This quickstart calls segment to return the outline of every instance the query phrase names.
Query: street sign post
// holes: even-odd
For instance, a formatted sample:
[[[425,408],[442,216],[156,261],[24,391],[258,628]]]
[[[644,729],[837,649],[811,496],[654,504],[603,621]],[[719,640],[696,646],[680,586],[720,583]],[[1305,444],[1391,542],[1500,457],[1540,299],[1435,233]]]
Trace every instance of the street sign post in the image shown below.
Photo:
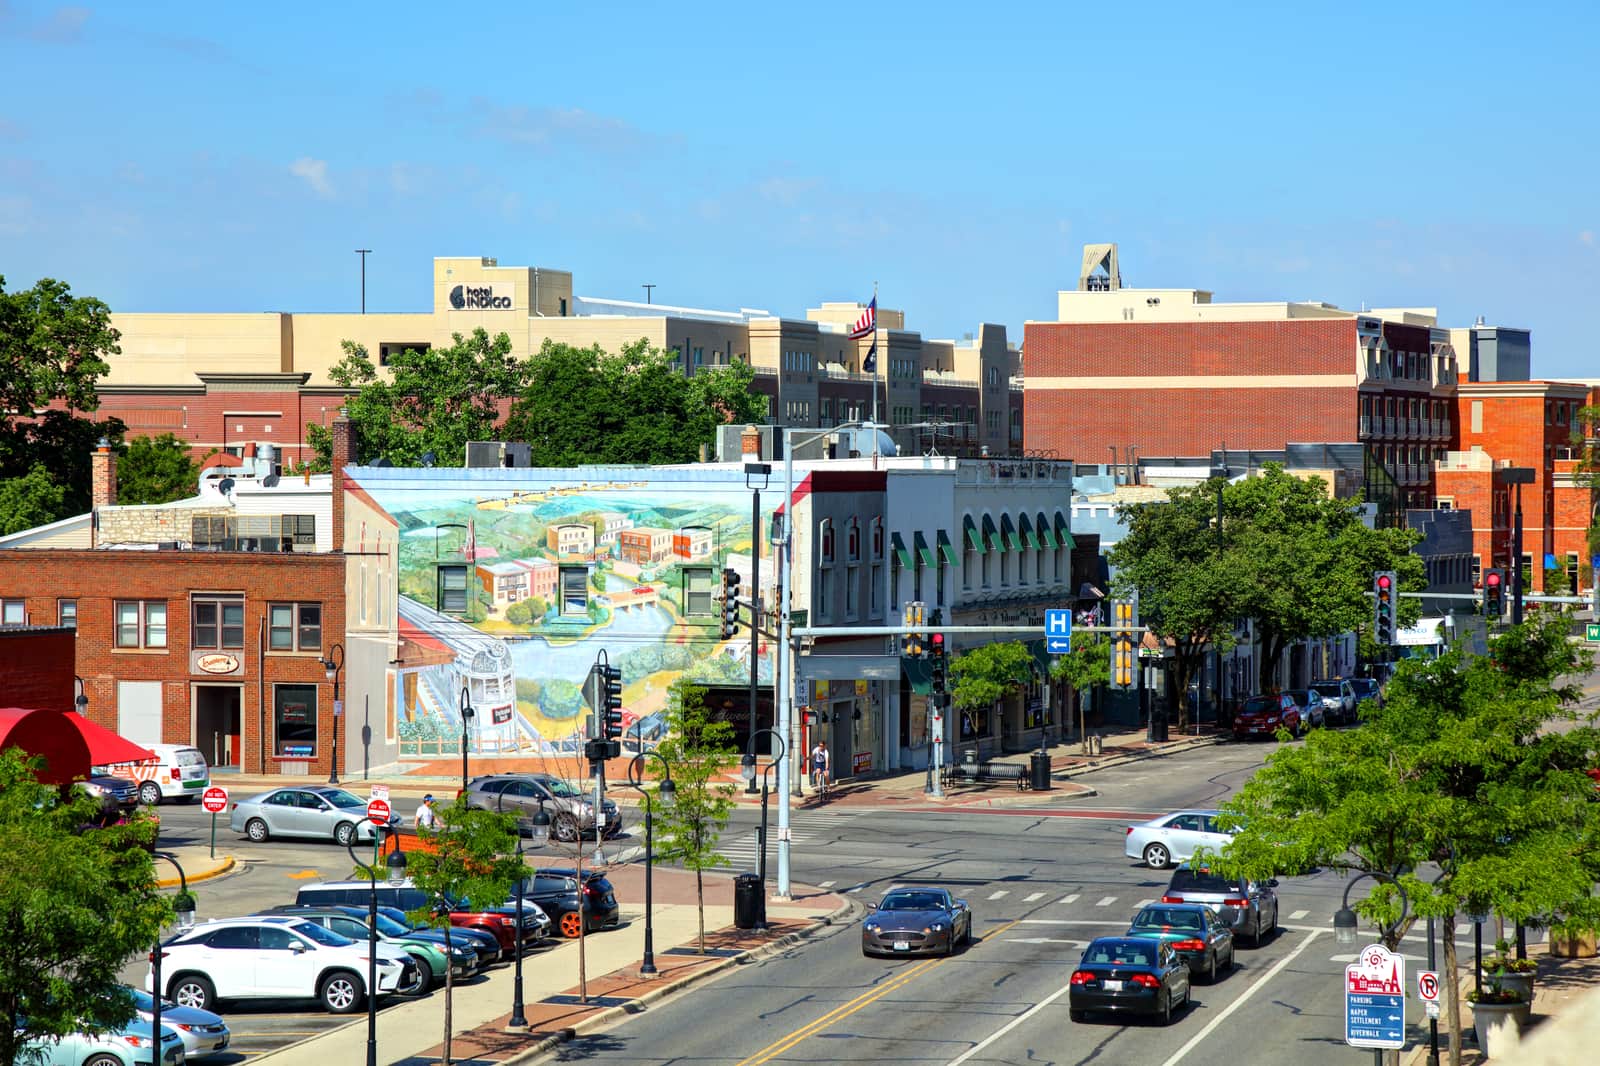
[[[1600,623],[1586,623],[1586,640],[1590,642],[1600,642]]]
[[[1070,654],[1071,648],[1072,614],[1070,609],[1046,609],[1045,614],[1045,631],[1046,653],[1051,654]]]
[[[1378,943],[1363,948],[1355,962],[1347,966],[1345,972],[1345,1015],[1346,1043],[1355,1047],[1387,1049],[1399,1049],[1405,1047],[1405,1029],[1404,960]]]
[[[1425,1003],[1437,1002],[1440,989],[1438,972],[1429,970],[1418,971],[1418,988],[1419,998]]]
[[[387,799],[375,797],[369,800],[366,810],[367,817],[378,827],[386,826],[391,816],[391,810]]]
[[[225,788],[218,786],[211,786],[204,790],[202,797],[202,808],[211,814],[210,857],[215,859],[216,816],[227,808],[228,793]]]

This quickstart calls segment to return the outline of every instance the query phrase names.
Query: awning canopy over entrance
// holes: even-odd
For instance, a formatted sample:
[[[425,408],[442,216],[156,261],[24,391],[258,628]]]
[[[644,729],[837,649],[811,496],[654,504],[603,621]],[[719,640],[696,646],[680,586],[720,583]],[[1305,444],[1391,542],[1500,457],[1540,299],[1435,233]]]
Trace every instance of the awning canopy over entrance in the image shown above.
[[[932,679],[931,664],[925,660],[905,658],[901,660],[902,666],[911,689],[916,694],[926,696],[932,694]]]
[[[16,747],[27,756],[39,756],[44,762],[37,775],[42,783],[60,785],[87,778],[94,762],[82,734],[63,719],[78,716],[65,712],[3,707],[0,711],[0,748]],[[152,754],[139,749],[147,759]]]
[[[963,539],[966,545],[979,554],[986,552],[986,546],[971,516],[963,516]]]

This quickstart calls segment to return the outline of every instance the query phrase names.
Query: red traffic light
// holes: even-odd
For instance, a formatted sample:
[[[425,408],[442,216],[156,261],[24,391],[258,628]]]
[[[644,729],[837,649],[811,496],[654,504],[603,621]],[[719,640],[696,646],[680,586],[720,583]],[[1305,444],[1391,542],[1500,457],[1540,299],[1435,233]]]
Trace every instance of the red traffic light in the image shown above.
[[[1377,587],[1382,590],[1388,590],[1391,585],[1391,580],[1388,574],[1379,574],[1376,579]]]
[[[934,632],[930,637],[931,643],[935,651],[942,650],[944,642],[944,633]]]
[[[1485,576],[1485,585],[1491,587],[1500,585],[1501,581],[1501,576],[1498,572],[1490,571]]]

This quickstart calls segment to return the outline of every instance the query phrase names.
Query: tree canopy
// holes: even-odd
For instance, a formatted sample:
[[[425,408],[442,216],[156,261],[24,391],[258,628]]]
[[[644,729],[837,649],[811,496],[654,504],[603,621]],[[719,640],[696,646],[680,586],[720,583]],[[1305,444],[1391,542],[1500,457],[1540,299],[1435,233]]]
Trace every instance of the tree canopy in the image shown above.
[[[949,690],[954,706],[965,709],[986,707],[1027,685],[1033,677],[1036,664],[1032,653],[1021,641],[1006,641],[979,645],[954,657],[949,663]]]
[[[121,504],[158,504],[186,498],[196,494],[199,465],[192,457],[188,443],[169,432],[155,437],[137,436],[128,441],[117,462],[117,501]]]

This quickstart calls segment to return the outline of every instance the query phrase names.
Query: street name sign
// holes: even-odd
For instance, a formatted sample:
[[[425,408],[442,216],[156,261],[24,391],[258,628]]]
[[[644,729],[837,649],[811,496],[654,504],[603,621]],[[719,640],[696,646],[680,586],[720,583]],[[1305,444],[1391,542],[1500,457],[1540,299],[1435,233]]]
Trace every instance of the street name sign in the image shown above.
[[[1586,640],[1590,642],[1600,642],[1600,623],[1586,623]]]
[[[1046,609],[1045,614],[1045,638],[1047,654],[1069,654],[1071,650],[1072,614],[1070,609]]]
[[[226,809],[229,794],[226,789],[219,786],[211,786],[204,791],[202,797],[202,805],[204,810],[213,814],[220,813]]]
[[[1405,1047],[1405,1028],[1404,960],[1378,943],[1363,948],[1355,962],[1347,966],[1345,972],[1345,1015],[1346,1043],[1354,1047],[1396,1049]]]

